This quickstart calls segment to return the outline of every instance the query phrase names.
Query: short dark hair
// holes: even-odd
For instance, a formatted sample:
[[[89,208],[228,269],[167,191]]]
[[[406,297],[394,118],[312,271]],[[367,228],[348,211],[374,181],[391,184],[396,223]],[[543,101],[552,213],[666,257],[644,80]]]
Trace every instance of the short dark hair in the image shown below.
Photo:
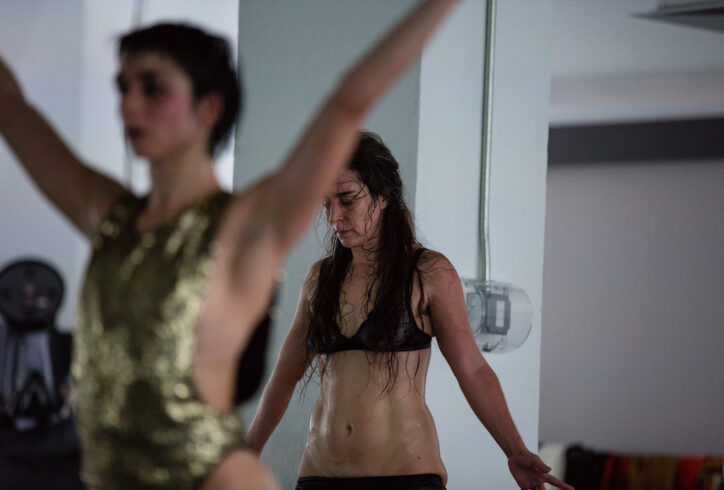
[[[220,117],[213,128],[210,136],[208,152],[215,156],[227,143],[242,107],[243,99],[242,89],[231,58],[231,52],[228,41],[222,37],[209,34],[199,28],[185,24],[162,23],[129,32],[120,38],[119,47],[119,56],[155,52],[169,57],[188,75],[192,82],[194,99],[198,99],[210,93],[219,93],[223,98],[224,107]]]

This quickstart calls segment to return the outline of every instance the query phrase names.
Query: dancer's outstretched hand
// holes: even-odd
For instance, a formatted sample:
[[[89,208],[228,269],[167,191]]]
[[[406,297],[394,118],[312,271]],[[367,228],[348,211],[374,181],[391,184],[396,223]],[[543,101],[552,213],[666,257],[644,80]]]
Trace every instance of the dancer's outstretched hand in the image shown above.
[[[516,454],[508,459],[508,465],[512,475],[522,490],[544,490],[544,482],[564,490],[574,490],[574,488],[550,474],[550,468],[534,453],[527,451]]]

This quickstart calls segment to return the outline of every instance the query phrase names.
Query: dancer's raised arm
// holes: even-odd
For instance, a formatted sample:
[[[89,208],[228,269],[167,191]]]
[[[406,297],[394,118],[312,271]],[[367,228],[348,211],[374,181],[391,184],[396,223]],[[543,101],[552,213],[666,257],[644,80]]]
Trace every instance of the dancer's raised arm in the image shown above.
[[[228,388],[233,382],[218,373],[228,372],[227,366],[245,344],[255,323],[267,305],[273,286],[273,272],[281,263],[285,255],[311,222],[325,192],[348,161],[357,142],[359,128],[368,112],[396,79],[421,51],[425,42],[457,0],[424,0],[349,70],[315,116],[290,154],[276,172],[237,196],[227,212],[219,234],[215,271],[207,289],[207,299],[196,346],[197,376],[209,378],[208,389],[203,394],[207,400],[223,408],[229,404]]]
[[[126,191],[120,184],[84,165],[76,155],[69,149],[56,132],[36,109],[27,103],[19,84],[6,64],[0,58],[0,132],[26,171],[38,187],[53,204],[84,234],[89,237],[94,233],[100,221],[115,200]]]
[[[419,54],[423,46],[448,11],[456,4],[457,0],[426,0],[420,4],[375,45],[365,56],[348,71],[319,111],[279,170],[264,184],[269,192],[265,192],[263,208],[259,210],[274,228],[278,242],[285,251],[300,237],[311,221],[324,191],[337,175],[350,156],[358,137],[357,131],[369,111],[393,83]]]

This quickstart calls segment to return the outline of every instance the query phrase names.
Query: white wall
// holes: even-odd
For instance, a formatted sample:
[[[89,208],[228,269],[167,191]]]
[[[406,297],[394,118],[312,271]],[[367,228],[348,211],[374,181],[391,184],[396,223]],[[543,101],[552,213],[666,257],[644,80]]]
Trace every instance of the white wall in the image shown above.
[[[681,454],[724,454],[724,394],[721,365],[724,335],[722,291],[724,287],[724,161],[552,167],[548,173],[548,200],[545,257],[541,397],[541,440],[556,442],[581,442],[603,450]]]
[[[551,106],[551,121],[558,124],[672,117],[694,117],[724,113],[724,51],[721,47],[723,33],[646,19],[636,18],[633,14],[653,11],[657,6],[657,0],[554,0]]]
[[[423,57],[421,66],[413,69],[374,114],[367,126],[381,133],[402,165],[409,205],[416,210],[421,235],[428,245],[446,252],[461,273],[470,275],[475,272],[482,74],[484,10],[482,0],[463,2]],[[514,354],[489,358],[499,375],[522,435],[532,449],[537,445],[541,283],[549,75],[550,3],[506,0],[499,5],[499,54],[496,101],[494,161],[492,201],[493,275],[524,286],[536,308],[534,331],[526,345]],[[236,184],[243,187],[274,166],[287,150],[302,125],[345,64],[413,2],[358,1],[306,2],[303,8],[293,1],[275,2],[245,0],[240,3],[240,50],[248,91],[248,108],[237,143]],[[448,367],[436,349],[429,376],[428,400],[438,425],[444,460],[450,472],[449,488],[517,488],[509,474],[504,457],[467,406]],[[316,396],[316,385],[311,383],[304,404],[293,398],[289,409],[262,456],[287,488],[294,482],[306,437],[310,410]],[[272,352],[276,351],[287,332],[303,275],[321,251],[312,232],[287,261],[289,279],[282,289],[282,316],[273,333]],[[248,418],[254,411],[253,403],[245,411]]]
[[[553,52],[551,67],[554,82],[559,79],[569,77],[623,76],[640,73],[685,72],[703,72],[720,69],[724,63],[724,52],[720,49],[722,34],[718,32],[634,17],[634,14],[653,11],[657,6],[657,0],[553,0],[554,9]]]
[[[15,71],[29,100],[42,111],[71,146],[77,146],[81,138],[81,118],[79,109],[83,95],[81,90],[83,59],[82,53],[84,20],[84,1],[70,0],[62,3],[51,0],[28,2],[21,0],[8,0],[0,3],[0,54]],[[43,196],[37,192],[15,160],[4,141],[0,137],[0,228],[2,235],[0,242],[0,265],[21,257],[31,256],[48,261],[59,269],[66,282],[66,296],[58,321],[61,327],[71,327],[75,320],[75,295],[82,266],[80,253],[83,249],[83,240],[60,215],[48,206]]]
[[[528,447],[535,451],[538,440],[538,410],[543,242],[549,79],[550,24],[551,20],[550,2],[498,1],[491,180],[490,226],[492,278],[522,286],[531,298],[534,313],[532,333],[524,345],[512,353],[486,356],[501,381],[512,415]],[[416,210],[419,229],[431,248],[438,249],[449,257],[461,275],[471,278],[477,271],[478,202],[481,137],[483,38],[485,14],[483,2],[464,2],[423,56],[421,82],[420,132]],[[443,458],[450,475],[448,487],[452,489],[484,488],[518,489],[509,473],[504,455],[470,410],[446,362],[435,344],[428,380],[427,398],[438,428]]]

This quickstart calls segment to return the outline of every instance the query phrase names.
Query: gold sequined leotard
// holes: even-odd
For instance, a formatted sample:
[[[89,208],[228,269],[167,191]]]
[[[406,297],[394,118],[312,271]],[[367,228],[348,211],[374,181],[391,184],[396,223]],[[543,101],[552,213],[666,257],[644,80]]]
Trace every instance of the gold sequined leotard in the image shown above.
[[[192,367],[196,324],[211,265],[214,239],[222,214],[230,200],[229,194],[218,193],[185,211],[173,221],[149,233],[139,234],[134,224],[146,201],[129,195],[118,201],[101,224],[99,233],[93,240],[93,252],[87,271],[82,294],[73,369],[75,379],[77,420],[83,449],[82,476],[89,488],[161,488],[176,489],[197,488],[226,452],[243,445],[242,422],[234,412],[222,413],[200,399],[193,380]]]

